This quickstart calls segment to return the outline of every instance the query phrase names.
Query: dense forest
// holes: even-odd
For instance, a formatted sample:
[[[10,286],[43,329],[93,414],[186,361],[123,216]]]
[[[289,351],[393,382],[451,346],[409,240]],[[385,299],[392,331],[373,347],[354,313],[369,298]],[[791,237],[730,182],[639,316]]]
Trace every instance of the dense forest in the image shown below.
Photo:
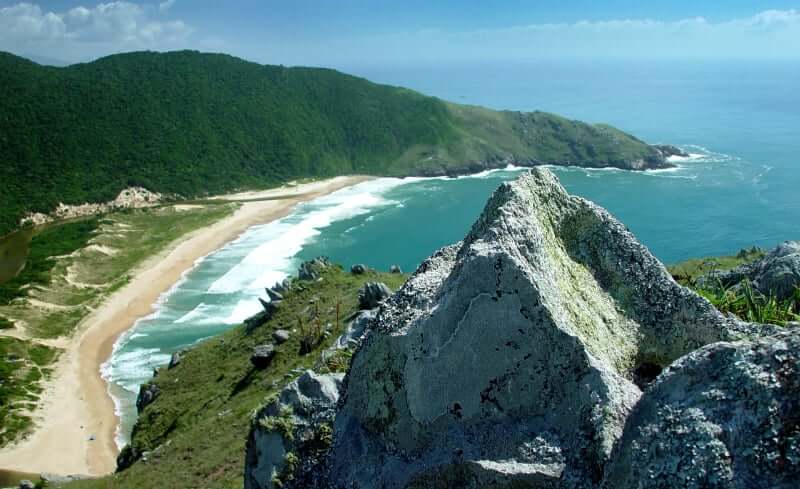
[[[112,200],[124,187],[141,186],[157,192],[189,197],[245,188],[268,187],[300,177],[316,177],[355,173],[379,175],[448,174],[495,166],[512,160],[525,164],[546,163],[628,167],[663,162],[657,149],[609,126],[594,126],[542,113],[497,112],[475,107],[455,105],[402,88],[380,85],[332,70],[260,65],[225,55],[184,51],[167,53],[140,52],[109,56],[92,62],[62,68],[43,66],[5,52],[0,55],[0,236],[16,227],[21,217],[30,211],[49,212],[60,202],[71,204]]]

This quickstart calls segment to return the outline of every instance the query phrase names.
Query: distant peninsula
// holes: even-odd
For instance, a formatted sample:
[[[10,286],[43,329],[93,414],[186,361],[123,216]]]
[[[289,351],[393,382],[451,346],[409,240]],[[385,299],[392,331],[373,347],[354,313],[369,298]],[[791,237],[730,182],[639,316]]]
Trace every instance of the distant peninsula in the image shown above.
[[[457,175],[506,166],[567,165],[643,170],[669,167],[668,157],[681,151],[671,146],[653,146],[611,126],[588,124],[541,112],[521,113],[454,104],[402,88],[377,84],[329,69],[261,65],[226,55],[184,51],[167,53],[139,52],[115,55],[62,68],[41,65],[8,53],[0,53],[0,175],[4,189],[0,194],[0,236],[18,228],[23,217],[34,212],[51,213],[59,203],[75,205],[110,201],[131,186],[183,199],[243,189],[268,188],[299,178],[343,175],[406,176]]]

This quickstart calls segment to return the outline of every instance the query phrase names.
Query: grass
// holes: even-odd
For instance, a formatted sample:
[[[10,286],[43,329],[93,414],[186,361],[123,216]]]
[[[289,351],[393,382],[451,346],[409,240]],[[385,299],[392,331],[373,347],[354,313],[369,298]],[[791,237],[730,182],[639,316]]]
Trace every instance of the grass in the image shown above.
[[[677,282],[685,286],[694,287],[699,277],[706,275],[715,271],[723,271],[732,269],[740,265],[753,262],[758,259],[762,258],[766,253],[760,248],[753,247],[748,249],[742,249],[735,255],[729,255],[716,257],[692,259],[688,260],[669,266],[668,269]]]
[[[346,321],[357,309],[357,291],[366,281],[382,281],[395,291],[408,276],[370,271],[363,275],[353,275],[333,266],[324,270],[318,282],[295,282],[296,286],[286,294],[281,307],[271,320],[248,333],[242,326],[204,342],[189,351],[177,367],[161,371],[154,381],[162,391],[159,397],[144,410],[134,430],[132,446],[140,452],[147,451],[151,453],[146,462],[141,460],[123,472],[101,479],[71,483],[69,489],[170,487],[175,488],[209,487],[241,489],[245,443],[253,414],[303,370],[313,367],[320,368],[320,353],[346,328]],[[252,368],[249,359],[254,346],[272,341],[272,333],[278,328],[292,331],[291,339],[277,347],[277,354],[268,368],[260,370]],[[320,324],[332,326],[332,331],[307,354],[301,354],[302,335],[298,322],[314,322],[318,313]],[[338,304],[341,321],[336,322]],[[272,424],[278,420],[265,420]]]
[[[29,413],[31,408],[39,399],[41,392],[41,381],[50,375],[52,371],[49,367],[59,354],[59,350],[24,340],[0,337],[0,397],[0,446],[4,445],[17,439],[28,432],[32,428],[33,422]]]
[[[708,300],[723,313],[731,313],[746,321],[780,325],[784,325],[788,322],[800,321],[800,288],[795,290],[794,296],[788,299],[780,301],[773,296],[765,296],[752,288],[748,281],[743,281],[741,288],[725,288],[720,284],[716,287],[695,289],[697,292]]]
[[[745,281],[739,286],[725,287],[720,283],[699,285],[698,281],[700,277],[720,271],[730,270],[740,265],[756,261],[765,255],[764,251],[756,247],[742,250],[735,255],[689,260],[669,267],[669,271],[678,282],[694,290],[709,301],[721,312],[733,314],[743,320],[761,323],[784,325],[788,322],[800,321],[800,289],[796,290],[793,297],[780,301],[774,296],[765,296],[753,288],[749,282]]]
[[[6,305],[17,298],[26,296],[28,287],[42,287],[50,285],[52,278],[52,270],[56,266],[58,257],[70,254],[87,245],[99,225],[97,217],[85,220],[65,223],[61,225],[47,228],[31,238],[28,255],[24,267],[17,276],[5,282],[0,285],[0,304]]]
[[[184,210],[171,206],[123,211],[110,214],[105,217],[52,226],[33,237],[26,266],[18,276],[0,287],[0,330],[11,321],[21,324],[31,337],[52,338],[71,334],[83,318],[106,297],[129,282],[131,272],[146,259],[162,251],[173,241],[190,232],[204,227],[230,214],[236,208],[236,204],[217,204]]]

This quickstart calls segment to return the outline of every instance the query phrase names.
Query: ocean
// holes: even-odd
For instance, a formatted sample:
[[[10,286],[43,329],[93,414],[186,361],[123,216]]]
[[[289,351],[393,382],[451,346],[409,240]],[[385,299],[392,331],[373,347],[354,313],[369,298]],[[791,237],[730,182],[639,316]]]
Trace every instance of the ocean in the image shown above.
[[[479,65],[345,70],[378,82],[404,86],[451,101],[507,110],[542,110],[585,121],[610,123],[651,143],[668,143],[680,146],[692,156],[676,160],[677,169],[637,173],[618,170],[554,169],[566,188],[609,209],[665,264],[688,258],[731,253],[752,245],[771,247],[783,240],[800,238],[800,74],[800,64],[769,62],[696,62],[550,61],[520,65]],[[121,337],[103,371],[122,419],[117,442],[125,444],[136,417],[135,402],[138,385],[150,379],[154,368],[168,362],[171,353],[223,332],[259,310],[263,288],[293,273],[300,262],[323,254],[346,266],[359,262],[383,270],[396,263],[408,272],[439,247],[461,239],[496,186],[520,173],[512,168],[455,179],[377,179],[298,206],[292,214],[276,222],[248,229],[240,238],[199,261],[158,303],[154,312]]]

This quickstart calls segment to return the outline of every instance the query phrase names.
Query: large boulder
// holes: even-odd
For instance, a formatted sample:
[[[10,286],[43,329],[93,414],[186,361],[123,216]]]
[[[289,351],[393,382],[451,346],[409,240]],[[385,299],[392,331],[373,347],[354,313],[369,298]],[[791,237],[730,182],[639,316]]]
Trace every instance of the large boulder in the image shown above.
[[[800,241],[786,241],[762,258],[752,263],[742,265],[731,270],[712,273],[702,278],[701,285],[710,286],[720,284],[724,287],[734,287],[739,285],[746,279],[762,294],[769,297],[775,297],[779,300],[784,300],[792,298],[800,284]]]
[[[292,382],[274,399],[254,415],[251,431],[247,441],[244,489],[270,489],[294,483],[299,487],[314,487],[314,485],[305,485],[304,478],[329,448],[332,433],[331,422],[335,414],[335,407],[341,392],[343,374],[317,374],[309,370]]]
[[[362,310],[375,308],[392,294],[392,290],[382,282],[366,282],[358,292],[359,306]]]
[[[786,489],[800,487],[800,330],[794,329],[771,337],[750,341],[716,343],[685,356],[665,371],[644,395],[629,418],[621,441],[615,450],[607,471],[604,487],[610,489]]]
[[[316,487],[551,487],[580,488],[597,487],[627,416],[642,393],[634,378],[643,386],[674,360],[710,342],[738,339],[770,329],[724,317],[705,300],[675,283],[662,265],[609,213],[586,200],[568,195],[551,172],[537,169],[499,187],[463,242],[439,251],[423,263],[400,291],[384,302],[371,321],[348,374],[346,394],[334,422],[334,443],[326,459],[312,470]]]

